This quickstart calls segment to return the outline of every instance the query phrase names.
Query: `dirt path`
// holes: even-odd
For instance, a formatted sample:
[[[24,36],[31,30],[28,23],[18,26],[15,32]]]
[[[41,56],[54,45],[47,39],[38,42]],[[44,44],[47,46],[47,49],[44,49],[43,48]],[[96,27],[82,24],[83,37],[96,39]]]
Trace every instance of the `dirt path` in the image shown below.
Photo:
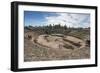
[[[73,47],[73,48],[79,48],[79,49],[85,47],[85,42],[82,40],[75,37],[72,37],[72,36],[64,36],[65,37],[51,36],[51,35],[48,35],[46,39],[46,35],[41,35],[37,37],[36,39],[34,39],[36,42],[33,41],[33,42],[38,44],[38,46],[48,47],[47,48],[53,48],[53,49],[62,49],[62,50],[65,50],[65,48],[63,47],[66,44]],[[79,44],[82,46],[78,47],[75,45],[74,44]],[[65,41],[63,40],[64,39],[68,41]],[[72,43],[74,43],[73,45]],[[71,43],[72,42],[72,43]]]

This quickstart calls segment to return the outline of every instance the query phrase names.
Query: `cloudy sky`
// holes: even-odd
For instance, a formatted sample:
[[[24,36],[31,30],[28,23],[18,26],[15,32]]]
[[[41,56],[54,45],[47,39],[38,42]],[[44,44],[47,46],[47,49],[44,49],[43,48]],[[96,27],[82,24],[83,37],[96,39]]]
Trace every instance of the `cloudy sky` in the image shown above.
[[[78,13],[74,13],[60,12],[45,12],[31,11],[24,11],[24,20],[25,26],[30,26],[28,25],[37,26],[42,26],[52,24],[50,25],[56,24],[54,25],[61,24],[63,27],[65,25],[69,27],[83,27],[83,28],[91,26],[90,25],[90,14]]]

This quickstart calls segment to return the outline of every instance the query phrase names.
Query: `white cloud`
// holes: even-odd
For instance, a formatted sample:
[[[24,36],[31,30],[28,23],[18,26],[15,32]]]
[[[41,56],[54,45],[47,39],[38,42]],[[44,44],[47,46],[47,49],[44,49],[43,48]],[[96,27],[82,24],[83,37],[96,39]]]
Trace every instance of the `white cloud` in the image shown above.
[[[53,24],[51,25],[56,24],[54,25],[58,24],[61,24],[63,26],[66,24],[69,28],[69,26],[72,27],[85,27],[89,26],[90,22],[89,24],[90,21],[90,17],[89,14],[82,14],[68,13],[55,13],[56,15],[55,17],[54,15],[52,16],[53,15],[45,17],[46,21],[45,23],[48,24]]]

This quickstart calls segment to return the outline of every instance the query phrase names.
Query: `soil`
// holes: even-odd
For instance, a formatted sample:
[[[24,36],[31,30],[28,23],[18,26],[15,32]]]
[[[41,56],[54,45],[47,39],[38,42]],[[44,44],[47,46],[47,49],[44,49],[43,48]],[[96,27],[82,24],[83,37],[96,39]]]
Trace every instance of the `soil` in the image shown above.
[[[85,59],[90,58],[90,47],[88,46],[86,46],[86,44],[84,40],[71,36],[69,36],[61,34],[57,34],[47,35],[48,34],[39,35],[35,33],[31,32],[32,33],[25,33],[24,44],[25,44],[24,47],[24,60],[25,62],[30,61],[40,61],[55,60],[63,60],[78,59]],[[31,35],[32,37],[30,40],[27,35]]]

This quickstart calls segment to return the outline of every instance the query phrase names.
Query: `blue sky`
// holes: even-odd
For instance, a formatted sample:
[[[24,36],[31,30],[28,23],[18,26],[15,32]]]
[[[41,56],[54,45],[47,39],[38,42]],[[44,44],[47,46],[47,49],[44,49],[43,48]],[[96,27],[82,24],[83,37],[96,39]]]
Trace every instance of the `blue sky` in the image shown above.
[[[24,11],[24,22],[25,24],[23,25],[27,26],[31,25],[32,26],[40,26],[47,25],[52,24],[50,25],[56,24],[54,25],[61,24],[63,27],[65,25],[69,27],[89,27],[90,25],[90,14],[78,13],[73,13],[59,12],[46,12],[32,11]]]

